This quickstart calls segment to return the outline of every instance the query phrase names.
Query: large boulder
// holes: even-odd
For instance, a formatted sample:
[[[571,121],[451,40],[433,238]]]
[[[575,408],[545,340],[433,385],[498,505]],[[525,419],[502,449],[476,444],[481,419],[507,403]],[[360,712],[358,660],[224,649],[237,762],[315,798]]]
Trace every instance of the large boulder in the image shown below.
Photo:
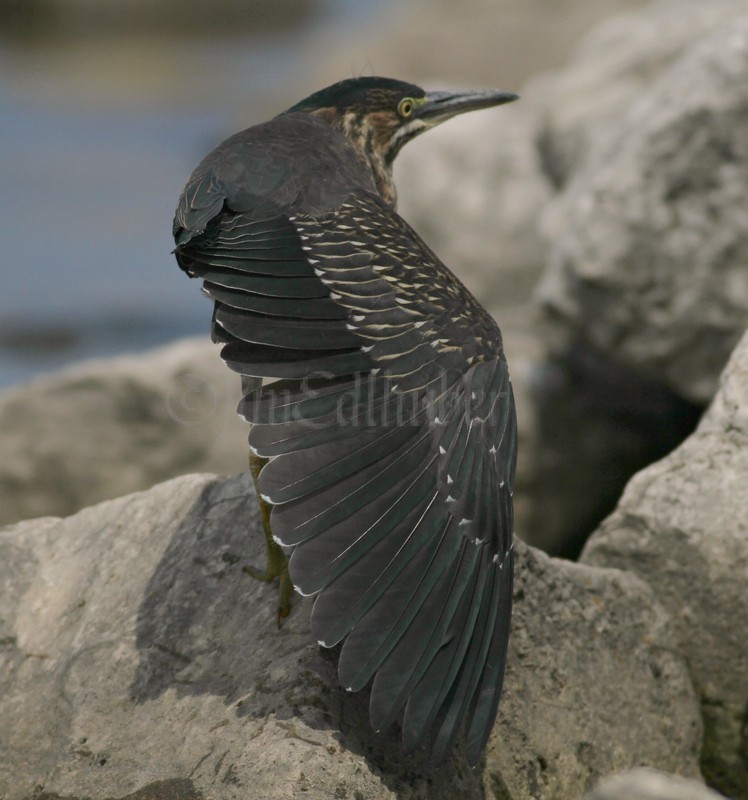
[[[564,152],[563,190],[543,217],[551,255],[536,296],[542,308],[547,355],[534,372],[533,393],[538,408],[535,515],[528,524],[528,539],[552,552],[575,556],[592,530],[613,508],[629,476],[664,455],[689,435],[716,389],[718,376],[748,322],[748,216],[743,211],[743,198],[748,195],[748,129],[743,123],[748,113],[748,13],[723,0],[714,4],[672,3],[659,5],[622,24],[624,30],[641,30],[637,36],[599,36],[560,83],[558,97],[546,87],[545,91],[561,108],[576,86],[580,98],[588,97],[589,126],[568,123],[569,148],[560,132],[551,137]],[[611,95],[618,98],[615,113],[605,109],[607,89],[596,77],[598,69],[611,80]],[[672,36],[664,19],[677,19]]]
[[[539,295],[547,314],[569,338],[581,340],[617,361],[659,381],[686,399],[705,405],[714,394],[719,374],[748,322],[748,270],[744,261],[748,245],[748,219],[741,202],[748,194],[748,129],[743,123],[748,110],[748,13],[734,14],[713,36],[700,40],[660,76],[618,124],[615,131],[575,175],[553,211],[554,250]]]
[[[85,363],[0,393],[0,524],[43,515],[66,515],[99,501],[144,489],[176,475],[198,471],[233,472],[246,468],[248,429],[235,412],[240,395],[240,380],[222,364],[217,348],[205,338],[180,342],[148,353]]]
[[[464,72],[463,81],[480,80],[522,94],[519,104],[496,111],[458,117],[402,151],[394,167],[400,192],[400,211],[492,311],[525,301],[547,259],[550,237],[540,236],[539,221],[553,196],[587,160],[596,145],[604,144],[656,77],[683,55],[686,49],[745,8],[743,0],[668,0],[653,4],[621,0],[594,5],[565,0],[551,9],[524,2],[505,3],[491,9],[479,1],[472,15],[465,5],[442,7],[423,24],[393,26],[395,34],[379,45],[389,69],[423,81],[430,87],[440,86],[438,69],[444,69],[445,48],[455,47],[454,67],[443,72],[452,78]],[[516,52],[506,66],[503,61],[512,47],[502,46],[503,36],[530,61],[518,74]],[[562,42],[561,32],[574,32],[561,53],[552,51]],[[462,34],[458,42],[448,35],[458,17]],[[599,25],[578,44],[577,38],[597,20]],[[575,54],[568,65],[545,72],[563,62],[569,51]],[[553,31],[552,42],[537,43],[545,31]],[[423,39],[423,52],[414,47],[414,38]],[[434,38],[444,35],[443,46],[434,47]],[[555,24],[549,24],[549,12],[560,15]],[[478,41],[472,46],[464,46],[471,35]],[[492,40],[490,48],[479,43],[483,38]],[[524,44],[531,37],[536,47],[528,48]],[[434,52],[439,52],[439,62],[432,62]]]
[[[545,800],[578,797],[601,776],[643,764],[689,776],[699,775],[692,762],[692,747],[700,738],[700,722],[691,715],[691,690],[681,670],[681,657],[670,645],[669,620],[652,596],[629,574],[612,570],[596,570],[549,557],[530,547],[520,545],[515,593],[515,607],[504,695],[498,723],[489,742],[484,779],[487,795],[503,800]]]
[[[598,25],[579,43],[572,59],[563,69],[533,78],[525,89],[526,101],[538,115],[537,142],[545,175],[557,187],[562,187],[618,133],[618,129],[632,109],[652,88],[653,83],[694,45],[708,37],[745,10],[744,0],[659,0],[631,13],[616,15]]]
[[[702,705],[705,728],[702,770],[709,783],[734,798],[748,798],[748,559],[748,337],[746,333],[723,374],[720,391],[695,433],[669,456],[635,476],[628,485],[618,507],[591,538],[583,554],[583,563],[618,567],[636,573],[649,583],[660,601],[669,610],[676,627],[681,652],[686,656]]]
[[[579,796],[604,774],[642,764],[697,777],[701,730],[697,702],[665,612],[644,582],[623,572],[558,562],[518,543],[518,579],[506,687],[500,716],[481,769],[470,770],[459,750],[438,773],[428,767],[421,755],[402,756],[397,729],[376,736],[368,725],[366,693],[348,694],[336,682],[334,652],[322,650],[311,640],[308,622],[311,600],[299,600],[282,629],[275,627],[276,591],[241,572],[245,564],[262,564],[263,539],[247,474],[221,480],[205,475],[181,477],[144,492],[90,507],[69,518],[26,521],[0,531],[0,794],[7,800],[54,798],[171,797],[210,800],[228,798],[308,798],[438,799],[494,797],[528,800]]]
[[[748,318],[748,283],[740,254],[746,250],[748,225],[739,200],[747,190],[745,114],[745,0],[664,0],[608,20],[586,38],[568,66],[520,86],[521,102],[499,110],[457,118],[404,151],[396,165],[402,213],[495,315],[507,335],[510,364],[518,341],[520,359],[537,357],[537,367],[519,363],[525,393],[529,385],[535,408],[524,405],[520,475],[521,495],[531,501],[517,528],[531,542],[553,553],[575,558],[589,534],[612,509],[631,474],[667,454],[692,431],[715,389],[717,377]],[[543,326],[538,325],[529,298],[542,273],[536,298]]]

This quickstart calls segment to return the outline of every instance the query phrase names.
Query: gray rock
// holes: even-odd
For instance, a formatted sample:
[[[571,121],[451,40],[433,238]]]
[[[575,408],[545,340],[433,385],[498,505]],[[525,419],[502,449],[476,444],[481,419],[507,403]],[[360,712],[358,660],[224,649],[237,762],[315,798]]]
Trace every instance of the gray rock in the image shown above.
[[[545,173],[554,186],[563,186],[613,137],[635,104],[651,90],[653,83],[689,49],[746,9],[743,0],[660,0],[630,13],[612,17],[592,30],[579,44],[573,59],[561,70],[531,79],[525,91],[527,101],[539,115],[540,125],[537,135]]]
[[[748,14],[735,15],[712,36],[700,41],[659,78],[617,125],[615,134],[585,162],[559,200],[551,226],[556,245],[538,296],[554,326],[549,336],[557,350],[559,337],[581,340],[616,361],[661,382],[686,399],[705,405],[715,393],[718,376],[748,322],[748,273],[743,255],[748,248],[748,215],[743,213],[742,200],[748,193],[748,128],[743,124],[748,110]]]
[[[0,542],[12,552],[2,560],[2,581],[14,581],[0,611],[4,684],[0,736],[0,796],[14,800],[42,790],[54,796],[108,798],[146,790],[181,790],[201,798],[271,798],[357,796],[392,799],[396,794],[366,766],[354,745],[344,750],[334,736],[343,708],[333,691],[331,662],[319,658],[309,636],[305,603],[280,632],[274,623],[274,592],[242,574],[241,566],[261,561],[261,540],[256,506],[250,502],[247,475],[217,483],[212,476],[187,476],[159,486],[149,492],[104,503],[68,519],[26,522],[5,530]]]
[[[641,768],[630,772],[605,778],[592,792],[585,796],[585,800],[720,800],[721,796],[707,788],[701,783],[676,776],[671,776],[649,769]]]
[[[505,689],[500,716],[487,750],[485,783],[488,795],[504,800],[539,800],[578,797],[603,775],[645,764],[689,776],[699,776],[695,761],[702,725],[692,712],[693,690],[682,670],[683,662],[673,647],[669,618],[647,590],[630,574],[613,570],[596,570],[552,558],[530,547],[519,548],[515,607]]]
[[[220,362],[218,350],[205,336],[143,354],[87,363],[0,393],[0,524],[37,516],[69,514],[96,502],[146,488],[176,475],[198,471],[235,472],[247,467],[247,425],[236,416],[241,381]]]
[[[743,123],[748,109],[748,15],[732,3],[721,0],[712,4],[664,3],[598,33],[552,94],[560,115],[575,91],[578,119],[568,128],[583,157],[567,157],[575,172],[543,218],[552,253],[536,296],[543,308],[542,336],[548,353],[533,373],[532,388],[537,416],[536,452],[532,454],[534,502],[526,533],[528,542],[574,558],[591,532],[614,507],[629,477],[675,448],[692,430],[716,390],[718,375],[748,322],[748,272],[743,254],[748,250],[748,218],[739,199],[748,195],[748,130]],[[606,79],[610,77],[615,113],[609,110]]]
[[[705,729],[702,770],[709,784],[733,798],[748,798],[748,509],[748,333],[742,340],[724,372],[719,393],[695,433],[668,457],[633,477],[615,512],[592,536],[583,554],[584,563],[617,567],[634,572],[648,582],[675,622],[680,648],[685,655],[701,700]]]
[[[674,647],[668,619],[644,583],[625,573],[558,562],[520,545],[516,612],[503,708],[482,769],[471,771],[458,751],[438,773],[428,768],[421,756],[403,757],[397,729],[377,736],[368,727],[366,693],[348,694],[337,686],[334,655],[311,642],[308,624],[310,601],[300,600],[281,631],[275,627],[275,589],[247,578],[241,567],[262,561],[262,537],[247,475],[222,480],[195,474],[84,510],[71,518],[28,521],[0,530],[0,796],[12,800],[36,796],[97,799],[118,797],[243,798],[479,798],[485,794],[515,800],[578,796],[604,773],[642,763],[696,777],[701,732],[698,707],[684,663]]]

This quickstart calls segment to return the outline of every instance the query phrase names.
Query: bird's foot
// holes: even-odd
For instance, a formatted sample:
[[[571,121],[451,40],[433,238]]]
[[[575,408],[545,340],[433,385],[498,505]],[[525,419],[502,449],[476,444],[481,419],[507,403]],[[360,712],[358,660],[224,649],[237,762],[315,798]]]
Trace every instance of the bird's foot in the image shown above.
[[[290,613],[292,605],[293,586],[291,582],[288,570],[288,559],[280,547],[271,539],[267,544],[267,566],[265,570],[259,569],[253,566],[243,566],[243,571],[254,579],[264,582],[271,582],[278,578],[280,586],[279,595],[279,601],[277,613],[277,624],[280,629],[282,622]]]
[[[258,485],[259,475],[268,460],[251,453],[249,460],[250,471],[255,487],[265,539],[267,558],[267,567],[264,571],[252,566],[244,566],[243,571],[255,579],[264,582],[270,582],[279,577],[280,585],[279,602],[277,613],[277,624],[280,629],[283,620],[290,614],[292,603],[293,585],[290,579],[288,567],[288,559],[282,549],[273,538],[271,527],[271,506],[262,496]]]

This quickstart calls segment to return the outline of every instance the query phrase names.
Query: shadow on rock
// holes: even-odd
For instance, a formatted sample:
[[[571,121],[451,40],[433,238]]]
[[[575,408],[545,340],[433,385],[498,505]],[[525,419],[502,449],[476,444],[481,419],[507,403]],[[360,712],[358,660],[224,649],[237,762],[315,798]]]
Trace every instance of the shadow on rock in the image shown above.
[[[119,798],[109,798],[106,800],[203,800],[204,795],[195,788],[191,780],[187,779],[173,779],[153,782],[134,792]],[[44,793],[34,796],[33,800],[80,800],[71,796],[63,796],[56,793]]]
[[[368,690],[352,694],[340,688],[336,671],[339,649],[325,650],[314,643],[308,624],[312,601],[294,597],[294,610],[279,630],[276,623],[277,587],[253,580],[242,571],[243,566],[264,564],[264,542],[256,502],[248,473],[207,485],[176,531],[147,586],[138,614],[136,644],[140,661],[129,692],[135,703],[146,703],[173,689],[179,697],[207,694],[222,698],[238,717],[273,718],[286,730],[287,738],[311,739],[310,730],[330,732],[341,747],[365,758],[392,792],[421,783],[428,796],[440,796],[445,785],[457,796],[482,797],[480,771],[470,770],[464,757],[456,753],[439,771],[429,767],[425,754],[403,755],[398,725],[377,735],[371,728],[368,717]]]
[[[591,533],[615,507],[627,482],[636,472],[667,455],[693,431],[704,408],[679,396],[658,380],[638,373],[586,343],[577,341],[563,353],[552,354],[536,370],[532,391],[538,417],[538,452],[534,453],[536,486],[526,539],[532,544],[555,556],[576,559]]]
[[[290,619],[279,631],[275,623],[277,589],[249,578],[241,569],[250,564],[263,565],[264,553],[260,523],[248,473],[226,481],[209,484],[179,526],[149,582],[138,613],[136,640],[140,661],[130,694],[137,703],[152,699],[173,687],[179,696],[205,693],[223,697],[227,703],[236,703],[242,714],[264,715],[275,710],[272,696],[287,696],[292,688],[274,666],[302,650],[299,672],[310,653],[307,604],[298,601]]]

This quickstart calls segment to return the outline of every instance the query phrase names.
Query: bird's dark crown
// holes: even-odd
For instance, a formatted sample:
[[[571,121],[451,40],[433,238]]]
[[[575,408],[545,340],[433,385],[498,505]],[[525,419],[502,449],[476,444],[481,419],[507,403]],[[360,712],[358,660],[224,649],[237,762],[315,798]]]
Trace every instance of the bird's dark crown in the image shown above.
[[[375,111],[389,111],[396,112],[399,102],[406,97],[421,98],[425,96],[425,91],[416,85],[394,79],[378,77],[360,77],[343,80],[316,92],[291,107],[286,113],[301,111],[311,112],[323,109],[334,109],[340,114],[351,112],[357,113],[363,116]]]

